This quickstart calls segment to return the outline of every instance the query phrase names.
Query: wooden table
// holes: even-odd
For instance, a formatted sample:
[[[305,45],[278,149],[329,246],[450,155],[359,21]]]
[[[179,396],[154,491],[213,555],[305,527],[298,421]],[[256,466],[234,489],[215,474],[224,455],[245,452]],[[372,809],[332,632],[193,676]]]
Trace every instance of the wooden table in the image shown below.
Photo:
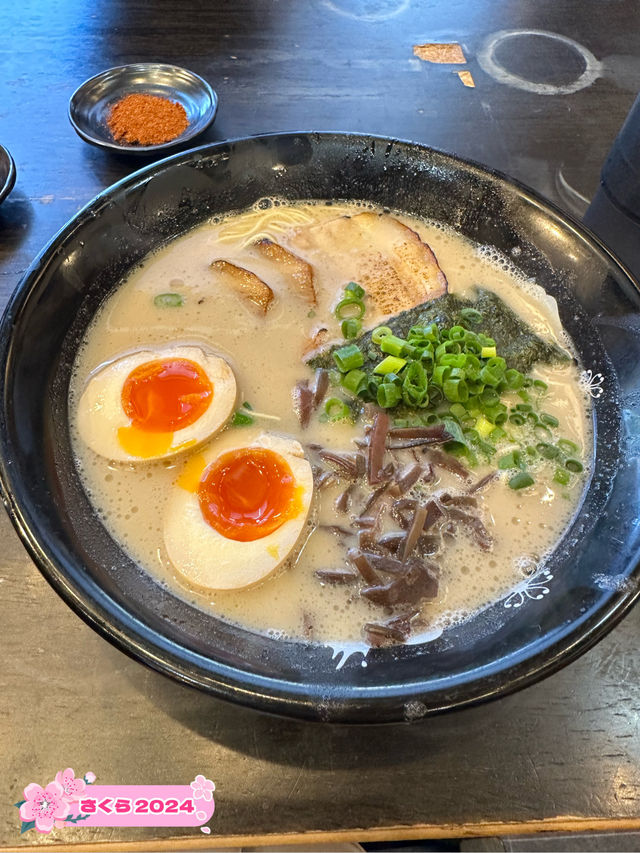
[[[200,771],[217,782],[217,807],[211,837],[185,830],[179,848],[274,841],[440,837],[563,829],[640,828],[640,658],[637,651],[638,609],[586,656],[546,681],[499,702],[407,726],[384,728],[330,727],[277,719],[227,705],[177,685],[122,655],[90,630],[55,595],[31,563],[6,518],[1,517],[0,846],[22,850],[37,845],[69,850],[74,843],[113,844],[115,849],[161,849],[161,839],[178,833],[168,830],[58,830],[49,836],[19,835],[16,803],[29,781],[46,784],[61,767],[94,771],[101,783],[186,783]],[[220,116],[201,142],[277,130],[356,130],[417,140],[504,170],[580,216],[597,186],[600,165],[640,86],[640,6],[631,0],[540,0],[536,4],[413,0],[221,0],[101,0],[85,4],[24,0],[1,5],[0,20],[5,37],[0,48],[0,140],[15,156],[19,176],[14,190],[0,209],[0,297],[3,304],[36,253],[93,195],[142,163],[93,149],[76,137],[66,117],[68,97],[81,81],[106,67],[134,61],[165,61],[183,65],[206,77],[220,93]],[[460,42],[465,64],[433,64],[414,55],[414,44]],[[470,71],[475,87],[465,86],[458,71]]]

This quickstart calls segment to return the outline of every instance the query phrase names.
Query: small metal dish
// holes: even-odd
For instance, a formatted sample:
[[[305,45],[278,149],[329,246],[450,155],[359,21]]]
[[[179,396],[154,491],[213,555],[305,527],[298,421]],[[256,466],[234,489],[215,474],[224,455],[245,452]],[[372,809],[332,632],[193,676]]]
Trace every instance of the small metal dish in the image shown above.
[[[15,183],[16,177],[16,169],[14,161],[7,149],[0,145],[0,204],[11,191]]]
[[[182,145],[198,135],[211,125],[217,112],[218,99],[216,93],[204,79],[189,70],[173,65],[154,63],[138,63],[108,69],[84,82],[72,95],[69,102],[69,120],[80,137],[90,144],[120,153],[147,154],[166,151]],[[182,105],[187,113],[188,127],[181,135],[170,141],[153,145],[132,145],[116,141],[110,132],[107,121],[111,108],[124,96],[132,93],[153,95],[167,98]]]

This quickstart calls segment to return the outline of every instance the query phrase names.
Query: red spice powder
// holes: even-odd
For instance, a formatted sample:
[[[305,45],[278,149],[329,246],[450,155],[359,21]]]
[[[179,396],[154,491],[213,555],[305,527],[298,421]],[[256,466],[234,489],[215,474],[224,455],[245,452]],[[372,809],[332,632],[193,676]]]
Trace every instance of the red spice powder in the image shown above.
[[[111,109],[107,121],[108,127],[116,141],[145,146],[164,143],[173,140],[186,130],[188,123],[186,112],[182,105],[163,97],[146,94],[129,94],[120,99]]]

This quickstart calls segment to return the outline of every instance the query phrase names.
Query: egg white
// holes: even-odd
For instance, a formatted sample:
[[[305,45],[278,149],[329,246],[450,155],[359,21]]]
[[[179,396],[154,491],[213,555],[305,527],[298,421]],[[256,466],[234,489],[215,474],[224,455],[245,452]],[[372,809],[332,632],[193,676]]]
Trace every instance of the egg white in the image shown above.
[[[100,368],[90,376],[78,403],[77,427],[81,438],[96,453],[111,460],[126,462],[146,462],[170,456],[204,442],[224,427],[235,409],[237,393],[235,376],[229,364],[221,357],[201,346],[174,344],[160,347],[151,347],[120,356]],[[118,435],[119,429],[130,426],[131,420],[124,411],[121,400],[124,383],[132,371],[144,363],[160,359],[187,359],[197,364],[204,372],[213,386],[213,399],[204,414],[190,425],[174,431],[170,446],[166,451],[143,456],[133,455],[121,445]]]
[[[300,443],[288,437],[264,432],[251,442],[223,443],[224,450],[217,443],[203,455],[203,471],[219,456],[232,450],[247,447],[267,448],[282,456],[290,467],[297,487],[301,488],[300,497],[301,510],[297,516],[286,521],[276,530],[263,538],[252,541],[239,541],[226,538],[206,522],[201,510],[197,491],[186,490],[176,483],[168,503],[164,523],[164,541],[168,557],[177,572],[192,586],[209,590],[230,590],[251,586],[265,579],[279,567],[293,552],[303,533],[311,504],[313,489],[313,474]]]

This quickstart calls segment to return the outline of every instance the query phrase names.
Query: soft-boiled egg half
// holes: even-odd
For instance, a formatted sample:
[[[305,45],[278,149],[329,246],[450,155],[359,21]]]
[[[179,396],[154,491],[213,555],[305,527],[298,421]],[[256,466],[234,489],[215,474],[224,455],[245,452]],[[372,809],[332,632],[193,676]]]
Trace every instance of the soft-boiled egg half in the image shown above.
[[[253,585],[264,579],[279,567],[293,551],[303,532],[311,503],[313,488],[312,470],[299,442],[285,436],[263,433],[251,443],[229,445],[223,449],[212,447],[188,460],[168,502],[164,525],[164,540],[168,556],[175,569],[190,585],[210,590],[231,590]]]
[[[163,458],[200,444],[224,427],[235,408],[237,389],[233,371],[224,359],[199,345],[175,345],[154,347],[122,355],[101,368],[90,377],[78,404],[78,428],[81,437],[93,451],[114,461],[138,462]]]

